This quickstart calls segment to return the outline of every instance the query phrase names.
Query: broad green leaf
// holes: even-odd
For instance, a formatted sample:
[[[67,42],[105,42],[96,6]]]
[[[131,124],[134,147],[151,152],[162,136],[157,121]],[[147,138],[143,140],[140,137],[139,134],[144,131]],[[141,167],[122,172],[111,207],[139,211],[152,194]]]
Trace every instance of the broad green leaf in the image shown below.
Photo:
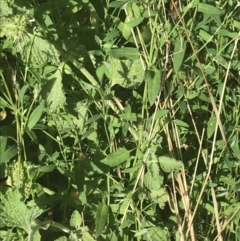
[[[17,155],[18,151],[16,146],[12,146],[10,147],[6,150],[4,151],[6,152],[1,153],[1,155],[0,164],[8,161],[12,158]]]
[[[45,105],[45,103],[46,102],[42,101],[39,106],[35,108],[35,109],[31,114],[27,123],[27,127],[29,131],[35,126],[40,119],[42,115]]]
[[[160,241],[167,241],[171,240],[170,237],[170,235],[166,229],[159,227],[156,226],[154,227],[149,228],[147,234],[149,238],[149,240]],[[180,239],[175,239],[178,240]]]
[[[185,55],[186,47],[186,42],[182,36],[179,36],[176,40],[174,49],[173,60],[173,66],[175,73],[177,73],[181,66]]]
[[[140,54],[138,50],[138,49],[130,47],[123,47],[125,48],[112,49],[107,52],[109,56],[113,57],[114,58],[124,60],[128,59],[130,60],[134,60],[139,58]]]
[[[148,99],[150,103],[150,105],[152,105],[154,104],[159,93],[161,88],[161,71],[157,69],[153,69],[155,70],[147,70],[145,73],[145,81],[147,82],[148,90]]]
[[[198,3],[197,8],[199,12],[207,13],[208,14],[212,15],[216,14],[220,15],[221,14],[221,10],[214,6],[209,4],[202,3]]]
[[[143,82],[144,78],[144,72],[140,59],[132,60],[120,60],[110,57],[106,66],[109,72],[109,77],[111,81],[111,87],[117,84],[125,88],[134,88],[138,86]]]
[[[207,124],[207,136],[208,138],[212,137],[213,133],[215,132],[216,124],[217,121],[216,116],[212,116],[209,120]]]
[[[158,197],[157,200],[158,204],[160,208],[160,209],[164,209],[165,205],[169,198],[167,193],[164,188],[160,188],[157,192]]]
[[[60,55],[55,46],[45,39],[35,35],[33,35],[29,33],[29,32],[22,36],[22,40],[16,42],[16,46],[17,52],[19,52],[21,55],[23,62],[27,63],[27,61],[29,61],[28,65],[29,64],[34,68],[38,68],[43,67],[49,62],[53,63],[51,64],[59,65],[60,61],[59,55]],[[30,48],[31,50],[30,60],[28,54],[28,53]]]
[[[30,233],[32,230],[32,222],[34,222],[44,211],[37,206],[30,208],[22,201],[23,197],[19,190],[10,188],[6,193],[2,199],[1,197],[0,214],[0,221],[1,219],[0,226],[3,227],[3,226],[12,228],[16,227],[25,230],[25,232]]]
[[[82,218],[79,212],[77,211],[79,210],[74,210],[72,214],[69,222],[71,227],[75,228],[76,230],[80,228],[82,223]]]
[[[114,167],[119,165],[127,161],[130,156],[130,152],[124,148],[122,148],[120,149],[115,152],[111,154],[101,161],[103,163],[107,165],[107,166]]]
[[[62,76],[64,64],[61,64],[58,69],[52,76],[50,80],[48,80],[49,84],[47,82],[46,84],[43,88],[42,91],[46,92],[42,94],[46,96],[45,98],[47,101],[47,105],[49,106],[50,110],[50,112],[54,112],[58,109],[64,106],[64,105],[66,101],[66,97],[63,88],[62,80]]]
[[[177,161],[176,159],[165,156],[162,156],[158,158],[159,163],[164,172],[169,172],[178,171],[182,168],[182,164],[183,165],[181,161]]]
[[[98,205],[95,221],[96,236],[99,237],[101,235],[106,223],[108,215],[108,207],[105,203],[101,203]]]
[[[90,233],[86,231],[85,230],[82,236],[82,241],[96,241],[96,239],[92,237]]]

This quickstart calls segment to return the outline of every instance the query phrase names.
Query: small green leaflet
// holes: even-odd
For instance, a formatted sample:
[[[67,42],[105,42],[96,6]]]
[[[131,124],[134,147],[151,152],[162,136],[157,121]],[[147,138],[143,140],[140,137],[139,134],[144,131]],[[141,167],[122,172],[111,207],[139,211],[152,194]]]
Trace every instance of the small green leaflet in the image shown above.
[[[161,167],[164,172],[168,172],[179,171],[183,165],[184,164],[180,161],[177,161],[176,159],[165,156],[162,156],[158,158],[159,163]]]
[[[122,148],[120,149],[115,152],[111,154],[101,161],[103,163],[110,167],[114,167],[119,165],[127,161],[130,156],[130,152],[124,148]]]

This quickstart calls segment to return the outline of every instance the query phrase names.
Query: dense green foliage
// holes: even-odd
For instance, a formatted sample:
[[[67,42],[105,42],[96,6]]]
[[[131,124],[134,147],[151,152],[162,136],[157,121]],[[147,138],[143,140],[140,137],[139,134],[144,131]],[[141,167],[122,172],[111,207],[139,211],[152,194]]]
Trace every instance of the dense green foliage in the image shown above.
[[[234,0],[186,0],[182,1],[160,0],[96,0],[0,0],[0,44],[1,48],[0,93],[0,240],[44,240],[93,240],[200,241],[240,241],[240,151],[239,147],[240,129],[240,3]]]

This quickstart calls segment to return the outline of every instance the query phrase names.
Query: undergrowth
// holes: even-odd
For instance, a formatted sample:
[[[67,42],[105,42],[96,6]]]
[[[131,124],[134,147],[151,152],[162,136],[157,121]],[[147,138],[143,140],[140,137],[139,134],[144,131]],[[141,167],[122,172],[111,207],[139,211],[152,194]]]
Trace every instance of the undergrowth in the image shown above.
[[[208,0],[179,1],[161,0],[156,1],[138,0],[121,1],[103,0],[96,1],[90,0],[0,0],[0,34],[1,54],[0,87],[0,240],[80,240],[197,241],[240,241],[240,178],[239,120],[240,100],[240,65],[239,46],[240,26],[239,1],[227,0],[212,1]]]

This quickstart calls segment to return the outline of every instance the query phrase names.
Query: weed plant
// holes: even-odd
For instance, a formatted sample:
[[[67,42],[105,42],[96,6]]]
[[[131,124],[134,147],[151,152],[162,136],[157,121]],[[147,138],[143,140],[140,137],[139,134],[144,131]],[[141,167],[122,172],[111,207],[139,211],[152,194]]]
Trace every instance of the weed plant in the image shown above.
[[[239,147],[240,129],[240,43],[240,2],[236,0],[182,0],[128,0],[117,1],[109,0],[0,0],[0,44],[1,48],[0,91],[0,239],[6,241],[12,240],[45,241],[53,240],[166,241],[240,241],[240,151]]]

